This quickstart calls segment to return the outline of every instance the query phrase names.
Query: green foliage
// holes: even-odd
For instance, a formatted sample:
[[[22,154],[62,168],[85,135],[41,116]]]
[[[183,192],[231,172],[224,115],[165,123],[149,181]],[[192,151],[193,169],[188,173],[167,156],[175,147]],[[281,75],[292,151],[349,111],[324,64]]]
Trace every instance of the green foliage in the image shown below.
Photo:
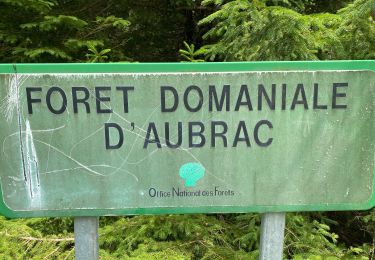
[[[215,42],[207,45],[207,59],[212,60],[224,60],[228,61],[239,60],[306,60],[329,59],[372,59],[375,54],[374,44],[375,30],[375,25],[370,15],[375,11],[374,0],[357,0],[351,5],[341,10],[336,14],[301,14],[285,7],[265,5],[263,1],[235,0],[220,6],[219,10],[201,20],[200,25],[209,25],[213,27],[204,35],[204,39],[210,39]],[[202,4],[209,4],[213,1],[206,1]]]
[[[94,47],[92,48],[103,47],[104,45],[104,44],[103,40],[86,40],[72,39],[68,39],[64,42],[64,46],[72,51],[77,51],[81,49],[88,49]]]
[[[109,53],[108,49],[111,49],[112,60],[126,60],[125,51],[122,47],[126,41],[125,36],[129,29],[130,23],[128,20],[111,15],[105,16],[91,16],[84,12],[80,13],[75,10],[71,10],[60,5],[60,1],[27,0],[23,5],[15,1],[0,1],[0,9],[4,10],[6,15],[0,17],[0,47],[3,51],[0,54],[0,60],[7,62],[48,62],[85,61],[87,57],[92,61],[102,62],[109,58]],[[98,47],[104,50],[98,51]]]
[[[36,11],[42,13],[48,12],[52,8],[58,3],[54,0],[1,0],[0,2],[13,7],[18,7],[23,9],[26,10]]]
[[[288,258],[295,259],[367,259],[373,259],[371,258],[374,247],[365,243],[359,246],[355,245],[348,247],[340,241],[340,236],[331,230],[330,226],[337,227],[342,231],[344,230],[347,235],[349,231],[353,236],[359,231],[352,228],[349,223],[337,222],[327,217],[323,214],[289,214],[287,220],[287,225],[285,237],[285,248],[284,253],[286,253]]]
[[[176,259],[196,258],[209,259],[214,256],[230,259],[226,256],[244,255],[243,251],[238,251],[237,244],[233,244],[233,237],[230,233],[230,224],[222,220],[218,220],[215,216],[195,215],[189,215],[179,216],[171,215],[169,216],[143,216],[128,218],[123,218],[111,225],[104,227],[101,231],[100,236],[102,237],[101,248],[106,249],[116,257],[121,257],[125,253],[130,257],[140,257],[146,252],[152,255],[164,254],[172,250],[176,253]]]
[[[114,1],[94,1],[85,0],[75,1],[55,0],[0,0],[0,9],[2,13],[0,20],[0,62],[85,62],[88,54],[94,54],[88,50],[88,45],[94,42],[97,49],[111,49],[107,61],[148,61],[152,60],[157,61],[177,60],[179,56],[179,49],[184,39],[195,44],[200,41],[201,37],[196,23],[207,10],[200,9],[200,0],[178,0],[132,1],[128,0]],[[38,54],[34,53],[36,49]]]
[[[176,61],[179,57],[179,49],[183,40],[190,42],[194,42],[194,33],[197,28],[194,24],[194,12],[193,8],[199,6],[200,1],[184,0],[175,0],[163,1],[159,0],[151,1],[131,1],[129,0],[125,2],[129,9],[129,15],[128,19],[133,25],[129,31],[130,37],[126,44],[129,56],[138,61]]]
[[[102,259],[259,259],[259,245],[260,219],[258,214],[227,214],[225,215],[174,215],[152,216],[118,217],[101,217],[99,234],[100,240],[100,254]],[[74,254],[72,218],[33,219],[27,220],[6,220],[0,217],[0,259],[39,258],[73,259]],[[285,259],[370,259],[374,252],[374,248],[372,244],[346,246],[340,240],[340,236],[331,230],[330,226],[338,226],[342,229],[350,229],[350,223],[346,226],[327,217],[323,214],[288,214],[285,233],[284,254]],[[374,232],[374,210],[367,213],[363,214],[360,221],[367,232]]]
[[[21,29],[30,30],[35,29],[40,31],[41,32],[47,32],[56,31],[61,27],[63,27],[69,30],[78,30],[83,28],[88,25],[87,24],[86,22],[78,18],[73,16],[60,15],[58,16],[46,16],[44,17],[44,21],[38,22],[21,24],[20,27]]]
[[[337,33],[342,40],[345,49],[347,54],[342,58],[351,59],[375,59],[375,0],[356,0],[355,2],[340,10],[339,15],[343,17],[343,21],[340,27],[337,31]]]
[[[270,0],[266,1],[267,5],[272,5],[285,7],[293,10],[299,12],[304,12],[306,8],[314,3],[314,1],[310,0]]]
[[[107,27],[111,27],[111,26],[125,32],[128,31],[130,24],[131,23],[127,20],[113,16],[112,14],[111,16],[105,17],[100,17],[100,16],[96,18],[96,22],[99,24],[101,24],[101,30]]]
[[[109,56],[105,55],[111,51],[111,49],[104,49],[100,51],[99,52],[94,44],[89,44],[88,47],[88,49],[90,53],[86,54],[87,59],[88,57],[89,62],[103,62],[109,58],[107,57]]]
[[[206,50],[202,48],[195,50],[195,48],[194,44],[190,44],[190,45],[186,42],[184,41],[183,43],[185,47],[185,49],[180,49],[179,52],[182,57],[188,61],[193,62],[202,62],[205,60],[197,58],[198,57],[205,54]]]
[[[65,52],[58,48],[48,47],[34,48],[30,48],[16,47],[13,52],[14,55],[22,54],[25,58],[29,58],[31,60],[36,60],[39,58],[44,55],[48,55],[53,57],[58,60],[62,59],[70,61],[73,58],[70,56]]]
[[[27,220],[6,220],[2,217],[0,217],[0,259],[54,259],[74,259],[74,243],[73,234],[68,232],[62,232],[64,228],[66,231],[65,225],[60,225],[54,226],[55,222],[61,222],[61,220],[57,220],[57,221],[41,219]],[[37,226],[42,227],[40,231],[36,229]]]

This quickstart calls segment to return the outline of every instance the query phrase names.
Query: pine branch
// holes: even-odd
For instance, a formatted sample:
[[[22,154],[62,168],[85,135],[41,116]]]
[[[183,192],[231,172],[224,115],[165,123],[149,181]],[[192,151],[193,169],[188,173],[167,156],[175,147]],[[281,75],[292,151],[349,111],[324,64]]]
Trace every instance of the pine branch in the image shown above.
[[[55,253],[60,249],[60,247],[56,247],[53,251],[43,258],[44,259],[51,259],[49,257],[53,255]]]
[[[19,239],[28,241],[32,241],[49,242],[59,242],[74,241],[74,238],[69,238],[71,237],[65,238],[44,238],[28,237],[21,237],[11,236],[14,237],[19,238]]]

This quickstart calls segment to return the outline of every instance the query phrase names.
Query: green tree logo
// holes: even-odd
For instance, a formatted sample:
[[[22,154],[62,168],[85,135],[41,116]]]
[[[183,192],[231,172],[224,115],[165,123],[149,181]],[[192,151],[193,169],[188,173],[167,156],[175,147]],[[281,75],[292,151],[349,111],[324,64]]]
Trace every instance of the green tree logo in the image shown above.
[[[197,163],[186,163],[180,167],[179,173],[180,177],[184,179],[185,181],[185,187],[195,187],[198,180],[202,178],[203,177],[205,173],[205,169],[201,164]]]

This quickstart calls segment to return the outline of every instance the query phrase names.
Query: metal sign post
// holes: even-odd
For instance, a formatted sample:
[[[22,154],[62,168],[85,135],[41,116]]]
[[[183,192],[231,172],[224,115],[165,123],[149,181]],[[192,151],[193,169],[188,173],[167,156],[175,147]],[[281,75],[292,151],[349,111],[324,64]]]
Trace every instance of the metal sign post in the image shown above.
[[[285,212],[281,213],[266,213],[262,215],[261,222],[260,247],[260,255],[259,260],[267,260],[271,259],[276,260],[282,259],[283,253],[284,227],[285,229]]]
[[[74,225],[75,247],[75,256],[77,260],[98,260],[99,258],[98,230],[99,218],[97,217],[75,217],[74,220]]]

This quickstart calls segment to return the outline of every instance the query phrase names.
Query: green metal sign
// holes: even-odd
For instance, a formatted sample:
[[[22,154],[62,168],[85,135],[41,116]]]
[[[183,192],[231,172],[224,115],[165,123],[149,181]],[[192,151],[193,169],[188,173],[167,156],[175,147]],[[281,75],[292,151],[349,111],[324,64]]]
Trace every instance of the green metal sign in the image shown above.
[[[276,62],[252,63],[154,64],[39,64],[0,65],[0,145],[0,181],[2,198],[0,212],[9,217],[60,216],[213,212],[251,212],[366,209],[375,206],[374,185],[375,123],[375,61],[342,61],[338,62]]]

